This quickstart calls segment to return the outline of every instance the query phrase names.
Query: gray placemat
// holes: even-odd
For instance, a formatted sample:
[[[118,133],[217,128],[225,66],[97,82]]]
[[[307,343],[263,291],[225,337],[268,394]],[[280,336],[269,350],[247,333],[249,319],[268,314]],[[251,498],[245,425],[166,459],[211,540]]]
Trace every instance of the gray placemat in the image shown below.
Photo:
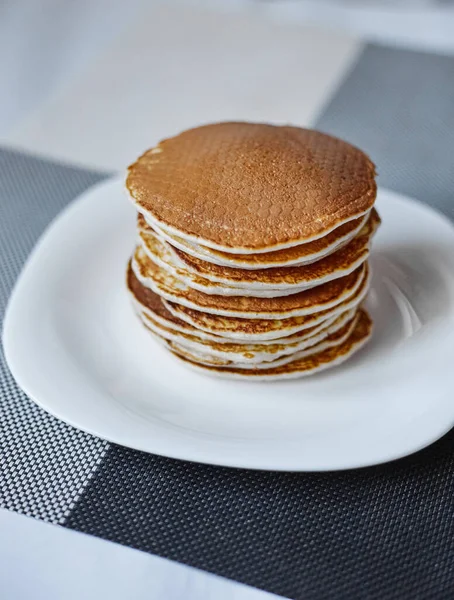
[[[19,390],[7,368],[2,351],[0,355],[0,506],[31,516],[55,523],[63,523],[108,449],[107,443],[70,427],[50,416],[33,403]],[[84,190],[107,175],[58,164],[5,149],[0,151],[0,317],[2,321],[8,297],[22,266],[45,227],[66,205]]]
[[[442,211],[450,218],[454,217],[454,57],[400,50],[369,44],[365,49],[354,67],[317,120],[316,127],[349,141],[366,150],[377,165],[380,185],[421,200]]]
[[[377,599],[447,599],[454,595],[454,432],[420,453],[388,465],[341,473],[305,474],[268,473],[212,467],[149,455],[106,443],[60,423],[32,404],[17,388],[2,361],[0,365],[0,504],[14,510],[176,560],[291,598],[309,600]],[[318,127],[347,139],[367,150],[379,167],[380,183],[432,204],[452,216],[453,170],[449,157],[454,147],[454,58],[368,46],[318,119]],[[2,312],[12,284],[28,252],[49,220],[78,193],[104,176],[5,150],[0,152],[0,304]]]

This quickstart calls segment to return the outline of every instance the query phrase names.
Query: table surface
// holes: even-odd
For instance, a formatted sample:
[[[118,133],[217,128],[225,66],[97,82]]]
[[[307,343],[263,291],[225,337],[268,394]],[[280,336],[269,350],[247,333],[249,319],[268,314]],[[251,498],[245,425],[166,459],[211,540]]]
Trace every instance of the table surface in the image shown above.
[[[54,0],[43,1],[39,12],[31,0],[6,5],[6,18],[0,20],[0,49],[0,75],[10,92],[0,113],[0,142],[6,146],[98,169],[121,170],[140,152],[162,138],[194,124],[225,119],[263,120],[310,126],[364,46],[358,32],[363,31],[377,39],[381,31],[371,28],[369,14],[358,13],[350,32],[328,31],[301,24],[302,19],[320,20],[325,15],[317,13],[313,2],[298,10],[292,2],[262,6],[238,1],[208,9],[200,2],[187,2],[181,5],[143,2],[117,3],[80,1],[75,9]],[[1,510],[0,515],[0,588],[7,599],[116,598],[229,598],[242,599],[265,598],[271,595],[138,551]],[[431,12],[419,37],[403,32],[399,42],[432,46],[451,53],[452,19]],[[385,38],[389,35],[387,15],[382,10],[380,16]],[[422,11],[410,17],[421,24]],[[57,60],[53,47],[58,44],[61,49]],[[49,14],[53,15],[53,28],[49,23]],[[79,126],[81,120],[86,124],[82,132]],[[340,23],[346,14],[338,13]],[[335,14],[328,19],[333,26]]]

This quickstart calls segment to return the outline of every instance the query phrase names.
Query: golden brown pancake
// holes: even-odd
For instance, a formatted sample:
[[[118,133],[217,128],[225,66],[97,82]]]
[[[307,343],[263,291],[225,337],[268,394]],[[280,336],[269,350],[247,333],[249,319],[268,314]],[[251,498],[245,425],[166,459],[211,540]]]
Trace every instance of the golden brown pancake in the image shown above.
[[[144,286],[150,288],[165,299],[206,313],[247,318],[285,318],[309,314],[336,306],[351,297],[357,290],[367,275],[367,265],[362,265],[352,273],[344,277],[333,280],[325,284],[295,294],[277,298],[258,298],[242,296],[233,296],[211,295],[195,290],[171,275],[152,262],[140,246],[136,250],[132,261],[132,265],[135,275]]]
[[[127,274],[127,285],[128,289],[131,294],[135,307],[142,320],[146,319],[169,331],[181,332],[199,340],[199,341],[208,340],[215,342],[217,344],[232,344],[232,339],[202,331],[172,315],[164,305],[161,297],[148,288],[145,287],[138,281],[129,264]],[[260,346],[273,345],[277,348],[278,343],[283,346],[300,343],[330,327],[337,320],[348,315],[342,313],[339,318],[335,316],[323,321],[316,326],[311,327],[292,335],[266,341],[261,341]],[[235,342],[246,344],[250,342],[240,339]]]
[[[329,325],[303,340],[284,343],[285,337],[275,343],[265,343],[225,342],[220,343],[212,340],[202,340],[196,335],[187,334],[165,326],[147,313],[141,313],[139,316],[146,328],[168,342],[174,343],[176,349],[180,347],[201,357],[199,362],[216,359],[217,364],[227,364],[246,365],[255,365],[261,363],[269,363],[285,357],[289,357],[318,345],[324,340],[355,319],[356,313],[352,310],[342,314]]]
[[[361,229],[369,217],[370,212],[359,218],[348,222],[335,229],[325,236],[311,242],[271,252],[256,254],[237,254],[227,253],[189,242],[178,236],[166,234],[163,230],[151,229],[142,214],[138,212],[137,227],[140,233],[153,231],[170,243],[173,247],[177,248],[190,255],[205,261],[224,266],[248,269],[257,269],[300,264],[309,264],[332,253],[338,248],[349,242]]]
[[[284,365],[267,369],[255,369],[245,370],[241,368],[203,365],[179,354],[173,350],[173,354],[188,366],[207,374],[226,378],[250,380],[252,381],[289,379],[307,376],[338,365],[345,361],[361,348],[370,338],[372,331],[372,322],[367,312],[361,308],[356,325],[350,336],[341,344],[295,360]]]
[[[297,293],[347,275],[355,270],[367,259],[370,249],[370,235],[359,236],[337,252],[315,263],[298,267],[283,267],[253,271],[219,266],[185,256],[188,260],[183,261],[183,252],[178,256],[168,243],[160,239],[153,234],[140,232],[141,246],[151,261],[177,279],[183,284],[203,293],[211,295],[261,297],[279,297]]]
[[[163,320],[186,328],[186,323],[175,317],[170,313],[163,303],[161,297],[150,289],[142,285],[135,275],[131,267],[131,262],[130,260],[127,267],[126,280],[127,288],[132,294],[136,301],[146,308],[155,316]]]
[[[271,360],[253,363],[242,360],[238,355],[235,360],[223,359],[216,355],[210,352],[198,352],[178,342],[163,340],[167,342],[168,347],[176,353],[192,361],[200,364],[213,365],[238,369],[269,369],[283,365],[298,359],[318,353],[327,348],[339,345],[345,341],[352,332],[359,316],[355,315],[352,319],[322,340],[310,347],[297,351],[292,355],[285,355],[277,357]]]
[[[340,274],[344,276],[358,267],[368,256],[371,237],[380,223],[377,211],[372,211],[370,218],[355,238],[342,248],[322,259],[308,265],[249,270],[238,268],[224,267],[195,258],[177,249],[172,249],[183,266],[178,270],[191,288],[191,273],[198,277],[205,278],[212,282],[220,283],[232,286],[241,286],[250,290],[254,285],[258,290],[265,286],[290,289],[294,286],[307,285],[333,279]],[[156,237],[152,233],[146,234],[142,232],[141,236],[149,255],[153,259],[153,255],[159,251],[159,243],[155,244]]]
[[[325,320],[355,307],[364,299],[369,287],[369,280],[365,279],[355,294],[350,298],[335,307],[309,315],[280,319],[248,319],[215,315],[194,310],[181,305],[165,301],[164,304],[173,315],[201,330],[214,334],[234,339],[238,338],[252,340],[263,340],[284,337],[317,325]]]
[[[175,137],[162,141],[156,148],[146,151],[129,169],[126,186],[134,203],[150,224],[155,224],[169,233],[208,247],[236,254],[266,252],[305,243],[322,237],[343,224],[359,217],[371,209],[376,196],[375,171],[373,163],[362,151],[344,141],[317,131],[294,127],[247,123],[219,123],[188,130]]]

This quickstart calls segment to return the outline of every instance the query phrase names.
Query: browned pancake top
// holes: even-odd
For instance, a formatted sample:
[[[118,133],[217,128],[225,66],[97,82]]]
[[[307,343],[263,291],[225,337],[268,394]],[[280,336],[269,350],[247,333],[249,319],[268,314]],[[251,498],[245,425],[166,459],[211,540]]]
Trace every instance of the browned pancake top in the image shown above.
[[[218,123],[189,130],[162,142],[156,148],[146,151],[129,169],[126,184],[130,194],[141,211],[184,234],[196,237],[235,252],[236,248],[258,250],[286,244],[308,241],[371,209],[376,196],[375,171],[373,163],[362,151],[344,141],[316,131],[294,127],[246,123]]]

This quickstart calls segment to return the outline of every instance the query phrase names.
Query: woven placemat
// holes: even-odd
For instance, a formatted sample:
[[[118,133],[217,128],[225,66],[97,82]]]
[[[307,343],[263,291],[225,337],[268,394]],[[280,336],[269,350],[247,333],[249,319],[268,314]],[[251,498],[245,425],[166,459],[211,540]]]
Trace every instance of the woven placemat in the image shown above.
[[[304,600],[405,599],[448,599],[454,595],[454,431],[422,452],[388,465],[341,473],[305,474],[270,473],[205,466],[149,455],[107,443],[69,427],[43,412],[17,388],[1,357],[0,366],[0,506],[179,561],[291,598]],[[452,151],[454,147],[454,58],[444,57],[368,45],[318,120],[317,127],[341,136],[367,150],[379,167],[381,184],[416,197],[454,217]],[[0,153],[0,309],[3,313],[10,290],[28,253],[48,222],[73,198],[106,174],[86,171],[3,149]]]

